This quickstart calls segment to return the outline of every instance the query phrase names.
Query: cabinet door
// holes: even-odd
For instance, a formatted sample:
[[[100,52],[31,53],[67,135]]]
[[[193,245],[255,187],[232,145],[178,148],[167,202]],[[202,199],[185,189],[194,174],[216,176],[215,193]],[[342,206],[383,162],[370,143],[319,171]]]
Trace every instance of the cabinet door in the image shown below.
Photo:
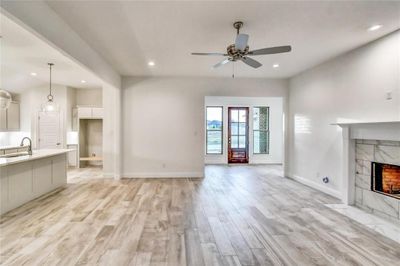
[[[33,189],[35,196],[40,196],[40,195],[44,194],[52,189],[52,163],[51,159],[47,158],[43,158],[45,159],[34,160],[33,163]]]
[[[20,129],[20,107],[19,103],[15,102],[12,102],[7,110],[7,128],[10,132],[10,130],[15,131]]]
[[[69,149],[72,149],[72,151],[68,152],[68,166],[76,167],[77,165],[77,145],[67,145],[68,150]]]
[[[12,165],[7,166],[7,170],[9,181],[8,179],[9,185],[9,208],[11,209],[17,207],[34,198],[32,183],[32,162],[28,162],[24,163],[20,163]]]
[[[9,186],[7,170],[7,166],[5,167],[1,167],[0,170],[0,200],[1,198],[0,205],[0,212],[1,214],[9,210]]]
[[[6,131],[7,129],[7,110],[3,109],[0,109],[0,131]]]
[[[66,184],[67,180],[67,156],[66,154],[62,154],[57,156],[53,157],[52,162],[52,179],[53,185],[52,183],[53,188],[56,188],[65,184]]]
[[[92,118],[103,118],[103,108],[92,108]]]
[[[8,154],[17,153],[18,152],[18,148],[14,148],[10,149],[6,149],[4,152],[4,154]]]
[[[88,107],[79,107],[78,110],[78,114],[79,118],[91,118],[92,116],[92,108]]]

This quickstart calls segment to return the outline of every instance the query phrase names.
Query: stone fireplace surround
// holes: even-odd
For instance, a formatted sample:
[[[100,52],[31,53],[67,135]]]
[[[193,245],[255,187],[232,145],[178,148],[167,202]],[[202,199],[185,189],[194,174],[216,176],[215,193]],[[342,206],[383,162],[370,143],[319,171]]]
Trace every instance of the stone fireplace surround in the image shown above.
[[[390,121],[386,122],[339,123],[335,124],[342,128],[343,144],[343,176],[341,189],[342,199],[345,204],[354,205],[362,209],[380,216],[399,222],[400,220],[400,199],[391,197],[371,190],[371,162],[388,163],[386,164],[400,165],[400,121]]]
[[[355,166],[355,204],[356,206],[371,212],[379,214],[381,216],[388,216],[391,218],[399,219],[399,204],[400,200],[371,190],[371,163],[374,162],[385,163],[389,164],[400,165],[400,141],[365,140],[356,139]]]

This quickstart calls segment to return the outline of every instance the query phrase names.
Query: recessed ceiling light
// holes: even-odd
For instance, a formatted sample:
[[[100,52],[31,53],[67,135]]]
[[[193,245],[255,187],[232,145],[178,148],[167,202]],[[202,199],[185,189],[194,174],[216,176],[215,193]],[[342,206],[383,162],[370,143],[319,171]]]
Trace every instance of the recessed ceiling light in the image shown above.
[[[30,74],[33,76],[37,76],[37,73],[33,72]]]
[[[155,62],[153,61],[149,61],[148,64],[148,66],[155,66]]]
[[[381,28],[383,26],[378,24],[376,25],[374,25],[368,28],[368,31],[375,31]]]
[[[279,64],[273,64],[273,68],[279,68]]]
[[[85,80],[81,80],[81,83],[86,83],[86,81]]]

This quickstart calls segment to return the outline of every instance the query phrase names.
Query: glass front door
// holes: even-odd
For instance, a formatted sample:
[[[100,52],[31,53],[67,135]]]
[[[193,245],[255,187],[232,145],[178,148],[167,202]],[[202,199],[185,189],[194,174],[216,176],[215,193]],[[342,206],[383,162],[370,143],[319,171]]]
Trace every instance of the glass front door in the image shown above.
[[[229,107],[228,110],[228,163],[248,163],[248,117],[249,109],[246,107]]]

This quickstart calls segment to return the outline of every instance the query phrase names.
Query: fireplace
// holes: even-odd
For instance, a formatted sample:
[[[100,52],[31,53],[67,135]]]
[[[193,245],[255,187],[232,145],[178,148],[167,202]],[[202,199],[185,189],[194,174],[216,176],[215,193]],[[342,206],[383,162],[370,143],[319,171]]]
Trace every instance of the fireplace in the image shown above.
[[[371,190],[380,193],[393,197],[400,199],[400,165],[395,165],[375,162],[371,162]]]

